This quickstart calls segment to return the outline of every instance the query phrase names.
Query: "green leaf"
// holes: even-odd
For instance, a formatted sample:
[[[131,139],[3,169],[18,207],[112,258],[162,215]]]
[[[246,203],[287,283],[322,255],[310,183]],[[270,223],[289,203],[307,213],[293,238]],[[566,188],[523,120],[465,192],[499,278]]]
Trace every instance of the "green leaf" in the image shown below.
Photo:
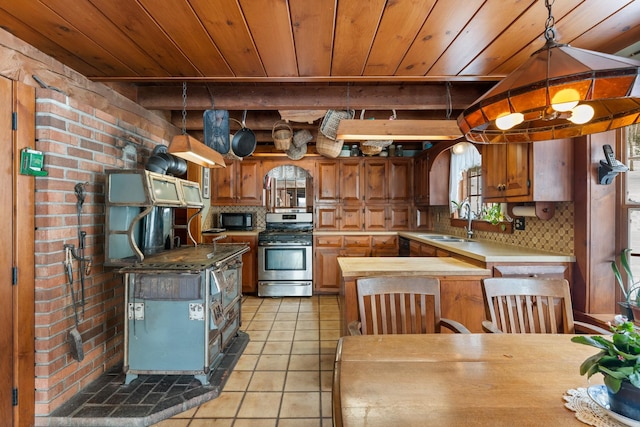
[[[628,296],[624,282],[619,269],[615,261],[611,261],[611,267],[614,273],[614,275],[621,290],[625,300],[627,300]]]
[[[622,266],[631,282],[631,283],[635,284],[635,283],[632,272],[630,267],[629,258],[631,250],[630,248],[626,248],[622,250],[621,256],[620,258]]]
[[[620,389],[622,381],[619,379],[614,378],[607,375],[605,375],[604,378],[604,382],[605,384],[609,389],[612,393],[617,393]]]

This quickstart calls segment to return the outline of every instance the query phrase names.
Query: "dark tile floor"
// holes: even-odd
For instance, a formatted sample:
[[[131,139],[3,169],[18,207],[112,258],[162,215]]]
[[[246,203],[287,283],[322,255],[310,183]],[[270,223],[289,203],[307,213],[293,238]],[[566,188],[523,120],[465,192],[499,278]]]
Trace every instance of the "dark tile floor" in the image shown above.
[[[203,386],[191,375],[140,375],[128,385],[124,385],[125,375],[122,371],[122,366],[117,366],[104,374],[51,414],[49,421],[49,426],[114,427],[129,426],[133,427],[150,425],[197,406],[218,396],[237,362],[249,341],[249,336],[241,331],[230,345],[219,366],[211,373],[209,386]]]

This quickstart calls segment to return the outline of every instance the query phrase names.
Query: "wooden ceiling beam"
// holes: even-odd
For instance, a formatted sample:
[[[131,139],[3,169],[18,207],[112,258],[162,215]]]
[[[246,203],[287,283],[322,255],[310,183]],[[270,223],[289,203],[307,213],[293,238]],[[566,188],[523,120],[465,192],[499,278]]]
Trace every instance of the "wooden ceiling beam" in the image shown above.
[[[388,110],[393,109],[422,110],[444,110],[448,108],[446,84],[373,85],[345,86],[318,85],[308,86],[275,85],[209,86],[195,86],[187,87],[187,109],[207,110],[214,105],[216,109],[237,110],[283,110],[326,109],[344,109],[348,107],[354,109]],[[182,86],[175,86],[143,86],[138,89],[137,102],[147,109],[154,110],[183,110]],[[451,108],[460,111],[470,105],[487,91],[494,84],[484,83],[473,84],[453,84],[450,90]]]

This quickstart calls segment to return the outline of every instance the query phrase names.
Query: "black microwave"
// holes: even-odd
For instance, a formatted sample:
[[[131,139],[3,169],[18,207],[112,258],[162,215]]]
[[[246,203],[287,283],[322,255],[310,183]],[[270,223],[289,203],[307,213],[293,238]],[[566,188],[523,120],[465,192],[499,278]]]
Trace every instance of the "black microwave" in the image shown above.
[[[220,213],[219,220],[219,226],[227,230],[254,230],[254,214],[246,212],[237,212],[235,213]]]

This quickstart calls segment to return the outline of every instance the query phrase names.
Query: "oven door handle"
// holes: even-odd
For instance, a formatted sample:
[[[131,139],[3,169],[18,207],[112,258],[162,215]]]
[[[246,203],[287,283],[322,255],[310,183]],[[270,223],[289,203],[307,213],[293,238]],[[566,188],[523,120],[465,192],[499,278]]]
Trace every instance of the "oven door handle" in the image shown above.
[[[306,243],[286,242],[273,243],[269,242],[260,242],[259,241],[258,246],[263,247],[284,246],[312,246],[312,244],[310,243]]]

